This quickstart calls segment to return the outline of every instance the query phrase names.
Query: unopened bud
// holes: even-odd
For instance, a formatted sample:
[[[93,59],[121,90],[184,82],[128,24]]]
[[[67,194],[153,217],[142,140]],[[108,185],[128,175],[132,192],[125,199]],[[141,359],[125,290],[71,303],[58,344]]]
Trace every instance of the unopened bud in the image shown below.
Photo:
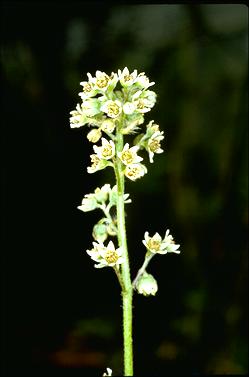
[[[88,140],[93,143],[94,143],[98,142],[102,135],[101,130],[100,128],[96,129],[97,128],[93,129],[87,134],[87,136]]]
[[[113,133],[112,132],[114,131],[115,127],[115,120],[108,119],[104,121],[103,122],[101,126],[101,129],[105,132]]]
[[[99,242],[103,242],[107,239],[108,235],[107,230],[107,226],[103,223],[98,223],[94,225],[92,235],[95,240]]]
[[[144,272],[139,278],[136,284],[136,288],[139,294],[143,294],[144,296],[155,295],[158,289],[157,281],[155,279],[152,275],[147,273],[148,272]]]

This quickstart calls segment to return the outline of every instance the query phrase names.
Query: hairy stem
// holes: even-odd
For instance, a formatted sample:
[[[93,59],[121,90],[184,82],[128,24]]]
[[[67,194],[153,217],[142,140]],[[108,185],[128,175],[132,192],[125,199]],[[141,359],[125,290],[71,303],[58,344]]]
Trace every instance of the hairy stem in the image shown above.
[[[124,260],[123,264],[121,266],[121,270],[123,285],[122,289],[123,311],[123,329],[124,351],[124,376],[133,376],[133,354],[132,331],[132,298],[133,292],[130,275],[129,259],[127,245],[126,234],[124,200],[124,178],[122,162],[116,154],[115,168],[117,184],[117,217],[118,237],[119,247],[122,247]],[[122,124],[121,120],[116,131],[116,153],[121,152],[123,148],[123,136],[121,132]]]

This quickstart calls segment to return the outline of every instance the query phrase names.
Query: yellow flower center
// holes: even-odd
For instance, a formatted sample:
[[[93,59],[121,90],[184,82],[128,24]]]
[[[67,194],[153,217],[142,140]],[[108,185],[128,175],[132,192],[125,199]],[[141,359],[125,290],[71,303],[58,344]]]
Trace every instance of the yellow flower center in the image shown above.
[[[137,104],[137,108],[139,109],[143,109],[144,107],[144,102],[140,99]]]
[[[105,260],[109,263],[116,263],[119,257],[116,251],[111,250],[107,250],[104,259],[105,257]]]
[[[124,81],[128,81],[132,80],[132,75],[125,75],[124,77]]]
[[[95,169],[98,165],[100,161],[99,157],[98,157],[95,155],[92,155],[90,156],[91,160],[93,169],[94,167]]]
[[[149,143],[149,147],[152,152],[156,152],[159,148],[160,150],[161,144],[160,146],[160,141],[156,139],[154,139]]]
[[[129,168],[127,172],[127,176],[130,177],[135,177],[139,175],[139,169],[136,167],[131,167],[133,168]]]
[[[133,161],[133,156],[131,152],[130,151],[126,151],[122,153],[122,160],[126,162],[127,164],[131,164]]]
[[[96,84],[100,89],[101,87],[101,89],[106,87],[108,84],[109,80],[109,76],[108,75],[105,75],[101,76],[101,77],[97,79]]]
[[[108,115],[111,116],[118,116],[120,111],[120,110],[119,106],[115,103],[112,103],[108,105]]]
[[[91,91],[92,89],[92,87],[90,83],[85,83],[83,87],[83,91],[86,92],[86,93]]]
[[[160,250],[161,242],[161,241],[153,239],[152,237],[147,243],[148,247],[148,248],[153,250],[158,251]]]
[[[108,145],[108,146],[103,147],[102,152],[102,156],[105,157],[111,157],[112,155],[112,150],[111,146]]]

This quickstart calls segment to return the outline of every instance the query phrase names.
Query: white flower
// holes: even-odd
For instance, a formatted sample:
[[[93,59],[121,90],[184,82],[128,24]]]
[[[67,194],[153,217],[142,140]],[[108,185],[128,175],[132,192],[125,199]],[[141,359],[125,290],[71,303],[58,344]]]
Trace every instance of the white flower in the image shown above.
[[[95,96],[97,92],[94,88],[94,86],[92,82],[88,81],[79,82],[81,83],[79,84],[83,86],[83,91],[79,93],[79,95],[82,99],[82,100]],[[88,74],[90,79],[92,78],[89,72]]]
[[[101,187],[102,188],[97,187],[94,192],[95,193],[86,194],[83,199],[82,202],[81,206],[76,207],[85,212],[91,211],[97,208],[98,207],[98,203],[102,203],[106,201],[108,199],[108,195],[111,193],[111,189],[110,184],[106,184]]]
[[[93,129],[87,134],[87,138],[90,142],[94,143],[98,142],[102,135],[101,129],[100,128],[96,129],[97,128]]]
[[[98,146],[94,145],[93,148],[98,157],[101,159],[109,160],[109,159],[113,158],[113,157],[115,153],[115,145],[113,141],[112,140],[108,141],[108,140],[102,137],[101,139],[102,143],[102,146]]]
[[[93,155],[90,155],[92,165],[89,167],[87,167],[87,172],[91,174],[92,173],[96,172],[96,171],[104,169],[107,165],[107,161],[104,160],[100,158],[95,154],[91,154]]]
[[[158,290],[158,287],[156,279],[152,276],[154,275],[149,274],[145,271],[139,278],[137,282],[136,283],[136,288],[139,294],[143,294],[145,296],[153,295],[154,296]]]
[[[152,91],[143,91],[139,90],[132,96],[132,100],[134,104],[136,107],[136,111],[141,113],[145,113],[151,110],[151,108],[155,105],[156,99],[156,93]]]
[[[112,72],[111,76],[108,75],[104,72],[97,70],[96,73],[96,77],[92,77],[91,73],[87,73],[89,81],[85,82],[85,81],[81,82],[81,85],[83,85],[83,92],[79,93],[79,94],[83,99],[91,97],[98,93],[102,93],[107,91],[108,90],[113,90],[118,82],[118,78],[117,74]]]
[[[143,91],[141,96],[143,97],[141,98],[147,99],[145,100],[149,102],[147,102],[149,107],[151,108],[155,105],[156,101],[156,98],[157,96],[155,92],[151,90],[146,90],[144,91]]]
[[[154,132],[148,141],[148,147],[149,159],[152,164],[153,161],[153,157],[155,153],[159,154],[164,152],[164,151],[161,147],[160,141],[164,139],[163,132],[164,134],[163,130],[162,132],[158,130]]]
[[[137,76],[137,70],[135,70],[131,73],[129,73],[129,71],[127,67],[125,67],[122,72],[119,68],[118,73],[118,77],[122,86],[125,87],[131,86],[136,80]]]
[[[84,212],[92,211],[93,210],[97,208],[97,201],[93,194],[86,194],[83,199],[81,205],[77,207],[78,209],[83,211]]]
[[[94,116],[99,113],[100,113],[100,101],[96,98],[89,98],[83,102],[81,106],[83,111],[86,116]]]
[[[87,74],[88,78],[88,82],[91,84],[94,84],[95,83],[95,79],[96,78],[92,77],[91,73],[88,72]]]
[[[143,164],[139,163],[137,163],[133,164],[127,165],[124,172],[125,176],[133,181],[134,181],[139,178],[141,178],[145,174],[147,173],[147,169]]]
[[[98,263],[94,265],[95,268],[112,267],[117,266],[123,263],[122,250],[121,248],[114,249],[116,248],[111,240],[106,247],[102,242],[97,242],[99,243],[93,242],[93,244],[94,248],[91,250],[87,250],[88,255],[90,255],[92,259]]]
[[[120,152],[118,152],[118,156],[125,165],[135,164],[138,163],[143,160],[143,158],[137,155],[139,148],[138,146],[134,146],[130,148],[128,143],[126,143],[122,151]]]
[[[110,78],[105,72],[102,72],[97,70],[96,73],[96,77],[94,81],[95,83],[95,88],[98,89],[105,91],[108,87],[109,82]]]
[[[146,248],[151,252],[155,254],[165,254],[169,252],[181,253],[179,252],[181,251],[177,250],[180,246],[181,245],[175,245],[175,243],[172,236],[170,235],[169,234],[169,229],[168,231],[167,229],[164,240],[158,233],[155,233],[153,237],[149,237],[149,233],[145,231],[144,238],[146,238],[142,241]]]
[[[149,134],[149,136],[150,136],[157,131],[159,131],[159,125],[154,123],[154,120],[151,120],[147,125],[147,134]]]
[[[136,109],[135,103],[134,105],[132,102],[126,102],[123,106],[123,112],[128,115],[133,114]]]
[[[109,76],[104,72],[98,71],[97,69],[96,73],[96,77],[91,80],[94,82],[94,88],[102,92],[104,92],[108,89],[114,89],[118,80],[118,77],[116,73],[112,73],[111,76]]]
[[[135,81],[136,85],[143,89],[147,89],[150,85],[151,86],[155,84],[155,82],[149,82],[149,79],[148,78],[144,73],[143,71],[142,73],[140,73],[137,77]]]
[[[111,119],[107,119],[102,122],[101,129],[105,132],[112,133],[114,130],[116,126],[115,121],[116,120]]]
[[[73,116],[70,117],[70,127],[73,128],[78,128],[88,123],[87,117],[82,108],[79,104],[77,104],[76,108],[77,109],[72,111],[69,113]]]
[[[100,109],[104,112],[111,118],[117,118],[121,113],[122,109],[122,105],[120,101],[118,100],[112,101],[114,100],[106,100],[102,105]]]
[[[92,242],[93,246],[94,247],[90,250],[86,250],[87,253],[91,258],[93,260],[96,262],[99,262],[101,258],[100,254],[99,252],[100,248],[104,248],[104,244],[102,242],[98,241],[98,243],[96,242]]]
[[[106,369],[107,373],[104,372],[103,377],[106,376],[112,376],[112,369],[111,369],[107,367]]]
[[[181,246],[179,245],[180,244],[176,245],[172,236],[170,233],[169,229],[167,229],[165,235],[163,242],[164,242],[166,246],[165,246],[167,251],[165,252],[173,252],[179,254],[180,252],[181,251],[177,249]]]
[[[102,188],[97,187],[94,192],[95,197],[98,202],[103,202],[107,200],[108,196],[111,192],[111,189],[110,184],[106,184],[101,187]]]
[[[144,238],[146,238],[142,241],[143,243],[146,247],[149,250],[153,253],[160,253],[164,252],[164,245],[161,237],[157,232],[153,237],[149,237],[149,233],[145,231]]]

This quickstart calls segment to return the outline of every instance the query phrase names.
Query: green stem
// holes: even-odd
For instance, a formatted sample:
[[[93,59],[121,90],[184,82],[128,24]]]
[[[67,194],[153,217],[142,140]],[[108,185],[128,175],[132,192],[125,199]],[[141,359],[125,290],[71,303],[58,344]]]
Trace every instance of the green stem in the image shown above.
[[[116,267],[118,266],[115,266],[113,267],[117,277],[122,290],[122,291],[124,290],[124,286],[123,282],[122,277],[118,268]]]
[[[146,254],[144,262],[142,266],[138,271],[137,275],[134,280],[132,284],[132,285],[135,290],[136,286],[136,283],[139,278],[145,271],[150,261],[155,254],[153,254],[149,253],[151,254]]]
[[[129,259],[127,245],[126,234],[124,200],[124,179],[123,168],[121,160],[118,158],[117,153],[122,151],[123,147],[123,136],[121,132],[122,124],[121,120],[116,131],[116,154],[115,169],[117,184],[117,217],[118,237],[119,247],[122,247],[124,260],[121,266],[121,270],[123,285],[122,293],[123,305],[123,329],[124,351],[124,376],[133,376],[133,355],[132,332],[132,298],[133,292],[130,275]]]

